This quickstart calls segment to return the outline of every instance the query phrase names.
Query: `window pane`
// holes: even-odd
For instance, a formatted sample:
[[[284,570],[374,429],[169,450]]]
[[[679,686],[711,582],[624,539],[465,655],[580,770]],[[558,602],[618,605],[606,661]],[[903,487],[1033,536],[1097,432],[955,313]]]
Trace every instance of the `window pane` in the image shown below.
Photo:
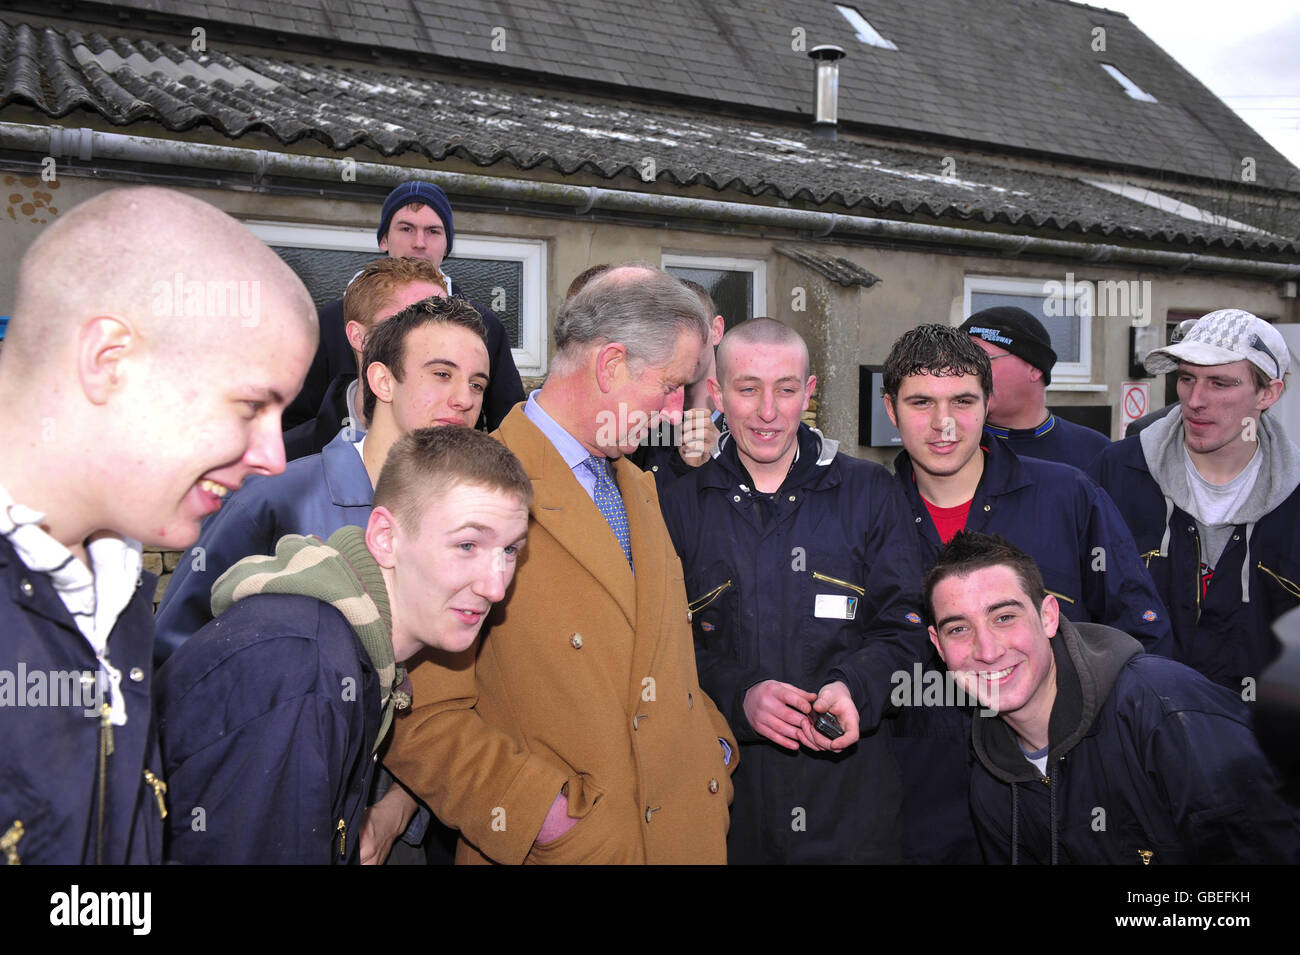
[[[444,261],[444,270],[452,279],[453,291],[495,311],[504,324],[512,347],[520,348],[520,314],[523,280],[523,262],[516,261],[453,257]]]
[[[1047,316],[1043,310],[1047,295],[1033,296],[976,291],[971,290],[971,315],[990,307],[1009,306],[1018,307],[1032,314],[1042,322],[1050,337],[1059,362],[1066,363],[1080,362],[1080,316],[1076,314],[1057,316]]]
[[[317,306],[340,299],[353,276],[367,264],[383,256],[377,253],[273,246],[273,250],[288,264],[304,283]]]
[[[729,329],[735,325],[754,317],[753,310],[753,276],[751,272],[669,266],[666,271],[679,278],[696,282],[709,291],[719,314],[724,315],[725,327]]]

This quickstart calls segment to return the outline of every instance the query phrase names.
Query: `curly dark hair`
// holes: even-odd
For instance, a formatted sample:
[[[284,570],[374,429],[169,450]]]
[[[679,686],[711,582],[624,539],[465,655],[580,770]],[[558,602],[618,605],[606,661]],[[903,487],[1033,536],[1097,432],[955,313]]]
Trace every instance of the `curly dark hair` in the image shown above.
[[[991,362],[985,352],[974,342],[969,334],[953,326],[938,324],[923,324],[908,331],[895,341],[883,368],[883,393],[896,403],[903,378],[919,374],[927,374],[938,377],[973,375],[979,378],[986,401],[993,391]]]

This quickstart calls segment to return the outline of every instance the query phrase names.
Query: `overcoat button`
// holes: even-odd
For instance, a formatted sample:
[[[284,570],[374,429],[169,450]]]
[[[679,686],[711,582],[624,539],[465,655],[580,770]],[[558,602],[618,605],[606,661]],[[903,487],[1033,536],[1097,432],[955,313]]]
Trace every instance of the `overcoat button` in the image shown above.
[[[647,823],[651,823],[652,814],[653,810],[651,808],[647,807],[645,814],[645,819]]]
[[[733,502],[737,502],[737,504],[741,500],[739,495],[735,495],[734,497],[733,495]]]
[[[983,509],[986,513],[987,512],[991,511],[991,506],[987,504],[985,504]]]
[[[583,645],[583,639],[581,635],[577,633],[573,633],[570,639],[570,642],[574,649],[581,649]]]
[[[144,671],[139,667],[133,667],[129,672],[129,679],[134,682],[141,682],[144,678]]]
[[[31,597],[33,595],[34,589],[32,585],[28,579],[24,578],[20,581],[19,588],[22,594],[27,597]]]
[[[691,623],[693,619],[693,612],[689,610],[686,613],[686,622]]]
[[[914,523],[919,524],[922,522],[922,517],[918,516],[914,518]]]
[[[690,692],[688,692],[688,708],[693,708],[693,694]]]
[[[719,784],[717,778],[712,778],[709,782],[708,786],[710,793],[716,794],[719,790]]]
[[[788,499],[791,503],[796,501],[796,496],[794,495],[790,495]]]

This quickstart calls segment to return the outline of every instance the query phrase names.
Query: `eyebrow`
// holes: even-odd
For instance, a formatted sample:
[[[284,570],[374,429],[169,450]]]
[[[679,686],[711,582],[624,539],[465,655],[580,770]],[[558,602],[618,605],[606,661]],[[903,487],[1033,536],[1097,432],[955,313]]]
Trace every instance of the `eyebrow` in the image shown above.
[[[473,530],[485,534],[491,534],[493,529],[486,525],[476,522],[470,521],[461,525],[446,532],[448,536],[453,536],[467,530]]]
[[[433,365],[443,365],[460,370],[459,364],[451,359],[435,357],[430,359],[423,363],[422,367],[427,368]],[[488,375],[481,372],[470,373],[470,377],[487,379]]]
[[[1009,598],[985,607],[983,611],[983,615],[988,615],[995,611],[1009,606],[1024,609],[1024,605],[1022,601],[1014,598]],[[936,630],[941,630],[949,624],[967,618],[962,614],[954,614],[939,620],[936,624]]]
[[[285,399],[279,391],[273,388],[262,386],[254,386],[249,390],[256,399],[278,404],[285,403]]]
[[[757,376],[739,376],[732,379],[732,384],[749,383],[757,383],[762,384],[763,380]],[[775,384],[782,384],[790,382],[800,383],[798,376],[788,375],[774,381]]]
[[[935,400],[935,396],[924,392],[921,392],[908,395],[900,400],[905,401],[910,401],[916,399]],[[950,396],[950,400],[952,399],[965,398],[975,400],[979,400],[981,396],[973,392],[964,392]]]

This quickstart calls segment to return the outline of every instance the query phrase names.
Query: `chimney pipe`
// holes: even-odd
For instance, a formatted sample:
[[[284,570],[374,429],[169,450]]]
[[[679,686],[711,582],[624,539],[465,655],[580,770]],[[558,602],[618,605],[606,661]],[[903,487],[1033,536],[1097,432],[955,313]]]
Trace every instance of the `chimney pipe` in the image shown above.
[[[835,141],[838,118],[838,61],[846,55],[844,50],[838,46],[826,44],[817,46],[808,51],[808,56],[816,62],[816,68],[813,134],[817,137]]]

